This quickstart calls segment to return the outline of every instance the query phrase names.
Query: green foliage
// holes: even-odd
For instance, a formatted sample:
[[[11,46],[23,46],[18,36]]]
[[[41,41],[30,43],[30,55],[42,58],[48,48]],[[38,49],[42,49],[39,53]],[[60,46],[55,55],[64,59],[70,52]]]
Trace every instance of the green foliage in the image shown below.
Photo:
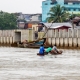
[[[69,14],[66,8],[62,6],[62,7],[59,5],[55,5],[57,6],[53,6],[50,10],[48,14],[50,16],[46,18],[48,19],[45,19],[49,22],[55,21],[56,22],[62,22],[66,21],[67,18],[69,18]]]
[[[80,17],[80,14],[74,14],[72,13],[69,18],[72,19],[76,17]]]
[[[8,13],[1,11],[0,12],[0,29],[3,30],[16,29],[17,27],[17,21],[16,23],[17,17],[12,13]]]

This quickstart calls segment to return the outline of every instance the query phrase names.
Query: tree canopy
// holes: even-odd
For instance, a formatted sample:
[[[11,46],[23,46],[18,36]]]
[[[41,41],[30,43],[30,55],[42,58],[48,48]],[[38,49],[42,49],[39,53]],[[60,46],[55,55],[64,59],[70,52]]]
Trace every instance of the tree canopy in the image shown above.
[[[57,5],[52,7],[51,8],[48,14],[50,16],[46,18],[48,19],[45,19],[49,22],[55,21],[56,22],[62,22],[66,21],[66,20],[69,16],[69,14],[67,10],[64,6]]]
[[[16,14],[11,13],[7,13],[7,12],[0,11],[0,30],[4,30],[15,29],[17,28],[17,21],[16,23],[17,17],[14,15]]]

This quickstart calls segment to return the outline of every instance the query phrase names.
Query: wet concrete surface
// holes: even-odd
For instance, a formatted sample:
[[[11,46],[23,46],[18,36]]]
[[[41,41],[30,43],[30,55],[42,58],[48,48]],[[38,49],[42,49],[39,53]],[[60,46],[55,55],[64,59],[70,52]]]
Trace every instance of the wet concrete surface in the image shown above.
[[[0,47],[0,80],[80,80],[80,50],[63,49],[63,53],[64,54],[60,55],[55,56],[57,57],[56,59],[54,55],[50,55],[50,54],[43,57],[38,56],[36,55],[38,51],[38,49],[21,48],[7,47]]]

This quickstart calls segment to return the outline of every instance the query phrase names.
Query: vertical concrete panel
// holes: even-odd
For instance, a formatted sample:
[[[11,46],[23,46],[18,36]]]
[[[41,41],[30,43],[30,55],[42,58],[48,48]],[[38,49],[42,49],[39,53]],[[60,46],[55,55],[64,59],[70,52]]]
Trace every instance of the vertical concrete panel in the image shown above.
[[[64,38],[63,43],[65,47],[68,47],[69,41],[68,43],[68,38]]]
[[[38,39],[42,38],[41,37],[41,32],[38,32]]]
[[[29,30],[29,41],[32,41],[32,30]]]
[[[6,35],[6,30],[3,30],[3,41],[4,45],[6,42],[6,38],[7,34]]]
[[[6,30],[6,37],[8,37],[8,30]]]
[[[72,29],[68,29],[68,37],[71,38],[72,36]]]
[[[9,30],[9,35],[11,38],[11,30]]]
[[[62,36],[62,31],[63,30],[59,29],[59,38],[63,37]]]
[[[0,44],[1,42],[1,36],[0,38]]]
[[[55,45],[56,43],[55,38],[52,38],[52,45]]]
[[[24,40],[33,41],[35,39],[34,35],[35,37],[34,30],[23,30],[25,31],[21,32],[21,39]]]
[[[56,45],[59,46],[60,42],[59,38],[56,38]]]
[[[31,35],[32,33],[31,40],[32,41],[36,40],[35,39],[35,31],[33,30],[31,30]]]
[[[44,34],[46,37],[47,38],[48,38],[48,34],[47,29],[44,33]]]
[[[78,37],[79,32],[78,34],[78,28],[77,31],[77,39]]]
[[[80,38],[78,38],[78,47],[80,47]]]
[[[10,30],[9,31],[8,29],[7,34],[10,38]]]
[[[12,30],[10,30],[10,38],[12,35]]]
[[[47,33],[43,32],[43,37],[46,38],[47,38]]]
[[[52,43],[50,42],[52,42],[51,38],[48,38],[48,42],[50,46]]]
[[[29,30],[25,31],[27,32],[27,37],[26,35],[28,42],[29,40]]]
[[[2,29],[2,36],[1,34],[2,38],[4,35],[4,31]]]
[[[6,37],[3,37],[3,42],[5,45],[6,41]]]
[[[12,40],[14,44],[15,40],[14,37],[15,39],[15,33],[13,29],[12,32],[12,39],[14,40]]]
[[[4,36],[7,37],[7,29],[5,32],[6,35]]]
[[[5,35],[7,38],[7,30],[5,30]]]
[[[15,37],[13,37],[13,43],[15,43]]]
[[[21,42],[23,42],[25,40],[24,35],[25,31],[23,30],[19,31],[21,32]],[[28,40],[29,42],[29,29],[28,31],[28,35],[27,33]]]
[[[32,30],[32,41],[36,40],[35,39],[35,32],[36,31]]]
[[[52,30],[48,30],[48,35],[47,36],[48,38],[53,36],[52,32],[54,31]]]
[[[76,36],[74,34],[74,31],[76,30],[72,29],[72,37]]]
[[[14,35],[14,30],[12,30],[12,38]]]
[[[5,36],[5,30],[3,32],[4,34],[4,38]]]
[[[10,37],[12,37],[13,30],[9,30],[10,34]]]
[[[3,43],[3,37],[1,37],[1,43]]]
[[[9,38],[9,37],[6,37],[6,41],[8,45],[10,41]]]
[[[64,38],[68,37],[68,31],[65,29],[64,28],[62,35],[63,39]]]
[[[43,35],[45,38],[44,33],[45,32],[38,32],[38,37],[39,39],[43,38]]]
[[[29,34],[29,30],[22,30],[20,31],[21,33],[21,42],[25,41],[23,40],[28,40],[29,42],[31,34],[30,36]]]
[[[45,33],[47,37],[48,39],[49,37],[49,30],[47,31],[46,29]]]
[[[2,30],[0,30],[0,38],[2,35]]]
[[[14,38],[12,36],[12,43],[14,43]]]
[[[77,38],[73,38],[73,47],[77,47],[77,42],[78,44]]]
[[[63,44],[63,38],[60,38],[60,45],[62,48]]]
[[[77,29],[77,37],[80,38],[80,29]]]
[[[2,32],[2,37],[4,37],[4,29]]]
[[[55,30],[52,30],[52,38],[56,37],[55,36]]]
[[[45,38],[48,38],[48,32],[46,30],[43,35]]]
[[[74,38],[69,38],[69,47],[72,47],[72,44],[73,40],[72,39]]]
[[[2,31],[1,29],[0,32],[0,43],[1,43]]]
[[[10,44],[12,44],[13,40],[12,42],[12,37],[8,38],[10,39]]]
[[[56,38],[59,37],[59,32],[56,28],[55,30],[55,36]]]
[[[77,38],[77,29],[74,29],[74,37]]]
[[[8,36],[8,32],[7,34],[8,30],[6,30],[6,37]]]

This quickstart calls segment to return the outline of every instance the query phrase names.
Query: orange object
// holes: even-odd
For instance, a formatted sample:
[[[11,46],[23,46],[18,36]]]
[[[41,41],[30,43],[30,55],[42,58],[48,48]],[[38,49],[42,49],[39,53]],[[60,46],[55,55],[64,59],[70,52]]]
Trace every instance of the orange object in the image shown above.
[[[30,23],[28,23],[28,28],[32,28],[32,24]]]

